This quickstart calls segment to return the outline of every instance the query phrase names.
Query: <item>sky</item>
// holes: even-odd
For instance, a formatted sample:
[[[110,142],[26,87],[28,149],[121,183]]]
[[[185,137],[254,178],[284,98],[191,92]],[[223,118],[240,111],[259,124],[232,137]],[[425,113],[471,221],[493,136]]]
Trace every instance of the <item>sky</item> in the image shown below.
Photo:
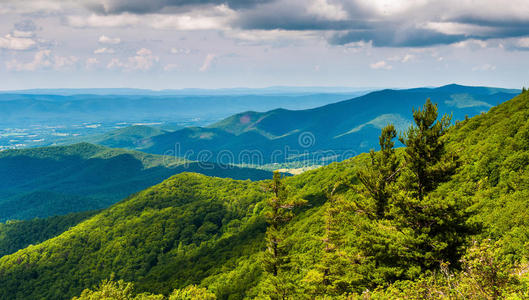
[[[296,86],[395,87],[439,86],[450,83],[518,88],[529,85],[529,0],[439,0],[223,0],[0,0],[0,90],[36,88],[96,88],[124,87],[158,89]]]

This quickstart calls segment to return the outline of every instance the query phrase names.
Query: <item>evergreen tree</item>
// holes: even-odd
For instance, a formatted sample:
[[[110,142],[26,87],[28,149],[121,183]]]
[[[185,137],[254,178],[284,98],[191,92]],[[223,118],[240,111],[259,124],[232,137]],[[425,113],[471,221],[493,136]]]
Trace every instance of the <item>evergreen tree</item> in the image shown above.
[[[350,210],[350,204],[342,199],[336,192],[339,188],[343,186],[343,183],[339,182],[334,187],[328,198],[328,206],[325,212],[324,218],[325,224],[325,234],[323,238],[324,245],[321,264],[320,268],[322,273],[322,284],[325,288],[325,294],[336,295],[340,295],[346,292],[349,288],[349,284],[346,277],[347,270],[352,264],[343,248],[343,243],[344,233],[341,227],[343,226],[343,220],[340,219],[340,214]]]
[[[437,104],[433,104],[428,98],[422,109],[413,110],[413,115],[415,126],[410,127],[404,136],[400,136],[399,140],[406,146],[404,158],[405,162],[405,172],[403,172],[405,190],[412,192],[421,201],[427,193],[435,189],[439,183],[446,181],[453,173],[457,167],[455,156],[446,152],[446,141],[444,137],[450,125],[451,116],[445,114],[439,121]]]
[[[401,168],[401,175],[399,179],[400,192],[393,195],[390,215],[395,225],[401,230],[409,233],[408,246],[411,250],[407,255],[407,260],[416,262],[422,270],[437,267],[439,263],[447,261],[457,265],[460,254],[460,248],[470,230],[466,225],[466,221],[469,217],[465,209],[467,205],[458,199],[445,199],[446,195],[439,194],[430,198],[429,193],[433,191],[443,182],[447,181],[454,172],[457,166],[457,159],[456,155],[447,150],[445,136],[450,124],[451,116],[445,115],[438,121],[437,106],[428,99],[422,109],[413,110],[413,116],[415,123],[400,140],[406,147],[404,153],[404,162]]]
[[[281,175],[277,170],[274,174],[270,189],[273,194],[273,196],[267,200],[268,210],[265,215],[268,226],[266,233],[266,244],[267,248],[264,254],[263,263],[264,270],[269,276],[270,281],[265,289],[265,293],[272,299],[286,299],[293,288],[293,283],[289,282],[288,278],[285,276],[284,271],[288,270],[289,264],[289,246],[285,241],[285,236],[284,227],[294,216],[293,209],[304,204],[305,200],[289,199],[287,190],[282,181]]]
[[[389,184],[395,181],[397,175],[398,161],[395,154],[393,138],[394,139],[397,134],[394,125],[388,125],[383,128],[379,138],[380,150],[378,153],[373,150],[370,151],[370,160],[366,168],[358,172],[358,177],[363,186],[364,191],[375,201],[376,211],[376,216],[379,220],[384,217],[387,204],[392,192],[389,189]]]

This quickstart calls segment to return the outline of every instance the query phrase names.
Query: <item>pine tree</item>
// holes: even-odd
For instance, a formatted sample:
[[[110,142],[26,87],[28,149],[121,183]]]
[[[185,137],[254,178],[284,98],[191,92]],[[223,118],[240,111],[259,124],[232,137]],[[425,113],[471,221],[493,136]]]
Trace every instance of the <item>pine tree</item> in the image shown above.
[[[383,128],[379,139],[380,151],[375,153],[374,149],[370,151],[370,160],[365,169],[358,172],[358,177],[363,186],[364,191],[373,199],[375,200],[376,212],[377,219],[382,219],[384,217],[387,204],[391,194],[388,185],[395,181],[397,175],[398,161],[395,154],[393,138],[394,139],[397,134],[394,125],[388,125]]]
[[[407,260],[418,263],[422,270],[434,268],[441,262],[447,261],[453,264],[457,264],[459,257],[460,246],[464,243],[465,236],[470,230],[465,223],[468,217],[465,208],[465,203],[456,199],[445,199],[440,195],[429,197],[429,193],[433,191],[443,182],[447,181],[454,172],[457,166],[457,156],[447,150],[445,135],[449,127],[451,116],[445,115],[438,121],[437,106],[428,99],[421,109],[413,110],[413,115],[415,126],[410,127],[404,136],[400,137],[400,141],[406,146],[404,153],[404,159],[398,184],[400,192],[393,195],[390,214],[393,223],[401,230],[410,233],[407,243],[409,250]]]
[[[266,233],[266,244],[267,248],[264,254],[263,263],[264,270],[269,276],[270,281],[265,292],[271,299],[286,299],[292,287],[292,285],[283,273],[289,269],[289,246],[285,241],[285,226],[294,216],[293,209],[306,203],[304,200],[294,199],[289,199],[287,190],[282,181],[281,175],[277,170],[274,174],[270,189],[273,195],[267,202],[268,210],[265,215],[268,226]]]
[[[439,121],[437,104],[433,104],[428,98],[422,109],[413,110],[413,117],[415,122],[415,126],[410,127],[403,137],[402,135],[399,139],[406,147],[404,157],[405,161],[404,184],[405,189],[413,192],[418,199],[422,200],[427,193],[435,189],[439,183],[446,181],[453,173],[457,167],[455,156],[446,152],[446,142],[444,137],[450,125],[451,116],[445,114]]]
[[[328,198],[328,206],[325,212],[324,221],[325,219],[325,234],[323,238],[324,245],[320,269],[322,273],[322,283],[325,288],[325,294],[340,295],[347,291],[349,287],[349,283],[347,282],[345,277],[347,270],[352,264],[347,254],[343,249],[343,241],[344,237],[341,228],[342,224],[340,218],[340,214],[350,210],[350,204],[344,201],[335,192],[345,184],[338,182],[334,187]]]

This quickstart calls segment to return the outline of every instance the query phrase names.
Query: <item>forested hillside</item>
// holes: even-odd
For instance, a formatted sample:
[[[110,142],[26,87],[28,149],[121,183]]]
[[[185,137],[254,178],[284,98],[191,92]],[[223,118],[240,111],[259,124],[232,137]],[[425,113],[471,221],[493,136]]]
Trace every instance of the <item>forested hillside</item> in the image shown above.
[[[9,150],[0,152],[0,221],[15,219],[30,219],[36,217],[44,217],[82,211],[104,208],[132,194],[162,181],[175,174],[183,172],[196,172],[214,176],[258,180],[270,177],[271,173],[265,171],[214,164],[201,164],[173,157],[146,154],[141,152],[110,148],[84,143],[69,146],[47,147],[18,150]]]
[[[413,111],[414,126],[398,135],[394,126],[385,126],[380,134],[378,150],[293,177],[257,182],[215,178],[189,173],[174,176],[160,184],[147,189],[97,214],[57,237],[0,258],[0,299],[65,299],[81,295],[81,299],[93,299],[112,292],[130,300],[138,293],[154,293],[160,296],[143,294],[139,299],[162,299],[170,294],[172,299],[187,299],[201,293],[204,299],[241,299],[246,298],[295,299],[363,297],[376,299],[399,298],[523,299],[529,296],[527,269],[529,238],[528,204],[529,188],[529,93],[525,92],[483,114],[450,126],[450,117],[438,115],[436,108],[430,101]],[[132,284],[107,282],[98,287],[98,283],[105,279],[123,280]],[[394,149],[398,138],[406,148]]]
[[[82,221],[96,214],[99,211],[85,211],[87,212],[72,213],[65,215],[49,217],[50,218],[37,218],[30,220],[25,220],[21,221],[17,220],[4,223],[0,223],[0,257],[13,253],[30,245],[34,245],[40,243],[56,236],[73,227]]]

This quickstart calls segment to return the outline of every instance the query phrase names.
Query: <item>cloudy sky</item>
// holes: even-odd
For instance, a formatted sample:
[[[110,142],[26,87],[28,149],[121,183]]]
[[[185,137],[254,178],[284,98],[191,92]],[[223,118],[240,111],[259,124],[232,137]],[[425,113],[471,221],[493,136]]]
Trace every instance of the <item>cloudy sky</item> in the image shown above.
[[[396,87],[428,86],[455,83],[474,85],[489,85],[518,88],[529,83],[529,1],[523,0],[265,0],[0,0],[0,89],[80,87],[186,88],[259,87],[282,85],[301,86]]]

